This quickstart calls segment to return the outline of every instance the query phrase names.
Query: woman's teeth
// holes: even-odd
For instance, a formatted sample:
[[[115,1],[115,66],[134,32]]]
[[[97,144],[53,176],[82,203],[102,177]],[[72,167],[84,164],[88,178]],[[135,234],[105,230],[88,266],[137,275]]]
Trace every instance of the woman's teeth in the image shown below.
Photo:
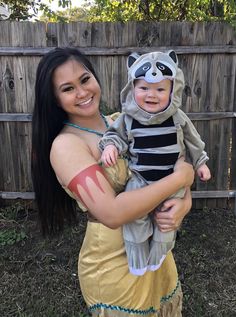
[[[87,100],[79,103],[79,105],[83,106],[89,104],[92,100],[92,98],[91,98]]]

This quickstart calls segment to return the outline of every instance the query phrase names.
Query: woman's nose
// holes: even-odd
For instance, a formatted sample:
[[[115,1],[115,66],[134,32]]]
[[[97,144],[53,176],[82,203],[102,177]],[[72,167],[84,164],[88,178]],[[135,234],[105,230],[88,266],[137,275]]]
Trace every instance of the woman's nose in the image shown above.
[[[84,97],[82,96],[86,95],[86,92],[84,88],[80,87],[76,87],[76,97],[79,98]]]

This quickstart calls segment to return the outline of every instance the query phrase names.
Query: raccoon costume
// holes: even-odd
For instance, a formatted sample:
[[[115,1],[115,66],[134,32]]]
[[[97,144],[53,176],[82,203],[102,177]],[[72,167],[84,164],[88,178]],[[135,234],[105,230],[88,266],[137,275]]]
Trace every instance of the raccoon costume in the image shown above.
[[[205,145],[189,118],[180,109],[184,84],[184,76],[178,65],[177,57],[174,51],[169,51],[168,53],[156,52],[145,54],[140,56],[136,53],[129,56],[127,64],[128,72],[128,83],[121,92],[122,113],[104,135],[99,144],[99,148],[103,150],[106,145],[112,144],[116,146],[120,155],[128,155],[129,165],[132,175],[126,185],[126,191],[137,189],[160,179],[172,173],[176,161],[180,156],[185,155],[193,165],[195,169],[206,162],[208,158],[204,149]],[[147,271],[155,271],[160,267],[168,252],[174,247],[176,232],[161,233],[152,220],[152,214],[123,226],[123,234],[130,272],[135,275],[142,275]],[[135,79],[143,79],[149,83],[155,83],[165,79],[170,79],[173,83],[169,104],[165,110],[157,113],[149,113],[139,107],[135,101],[133,92]],[[184,189],[175,194],[174,197],[183,197]]]

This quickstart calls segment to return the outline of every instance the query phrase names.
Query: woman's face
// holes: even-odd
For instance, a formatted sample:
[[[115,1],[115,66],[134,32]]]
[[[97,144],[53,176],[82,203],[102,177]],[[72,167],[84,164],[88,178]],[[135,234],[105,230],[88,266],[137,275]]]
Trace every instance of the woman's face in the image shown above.
[[[93,114],[97,112],[99,108],[100,99],[101,95],[101,90],[99,85],[96,79],[93,74],[86,69],[82,64],[75,60],[69,60],[63,64],[56,69],[55,70],[53,76],[54,92],[59,104],[63,110],[67,113],[69,118],[76,116],[86,117]]]

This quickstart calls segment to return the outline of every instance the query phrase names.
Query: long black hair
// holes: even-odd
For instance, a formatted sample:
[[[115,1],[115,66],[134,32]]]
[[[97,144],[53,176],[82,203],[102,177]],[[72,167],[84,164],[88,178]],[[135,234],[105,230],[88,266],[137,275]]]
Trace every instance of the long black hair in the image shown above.
[[[42,231],[45,234],[58,232],[63,229],[65,219],[71,224],[76,218],[76,202],[69,197],[59,183],[50,163],[50,152],[52,143],[63,127],[63,121],[67,119],[67,115],[61,107],[59,107],[54,92],[53,80],[52,80],[55,69],[69,60],[73,59],[84,65],[95,77],[99,84],[99,81],[92,65],[85,55],[75,48],[56,48],[45,54],[39,63],[36,74],[35,95],[35,101],[32,122],[32,141],[31,164],[32,178]]]

